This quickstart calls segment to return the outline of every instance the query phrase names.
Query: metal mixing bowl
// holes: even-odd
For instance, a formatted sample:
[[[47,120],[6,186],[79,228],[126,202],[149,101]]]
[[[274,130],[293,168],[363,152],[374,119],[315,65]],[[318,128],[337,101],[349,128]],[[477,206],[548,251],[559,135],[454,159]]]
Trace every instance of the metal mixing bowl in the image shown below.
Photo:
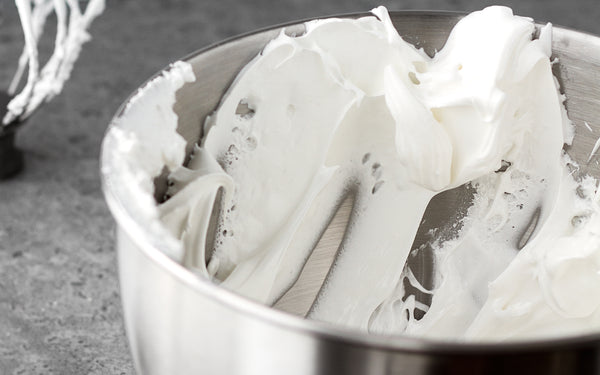
[[[140,215],[120,193],[119,184],[123,183],[110,174],[110,146],[104,143],[102,159],[103,185],[107,201],[117,223],[117,244],[122,297],[127,333],[136,368],[140,374],[456,374],[468,373],[559,374],[600,373],[600,334],[541,341],[489,344],[454,343],[402,337],[377,336],[311,321],[255,303],[197,277],[162,253],[163,239],[141,224]],[[198,80],[179,89],[174,108],[179,117],[178,131],[188,142],[188,153],[201,135],[201,125],[206,115],[212,112],[240,69],[283,29],[288,33],[302,33],[302,22],[263,30],[228,40],[199,51],[185,58],[193,67]],[[568,99],[566,103],[570,118],[578,127],[574,142],[567,152],[581,164],[580,172],[600,176],[597,162],[585,163],[597,137],[581,126],[586,120],[600,135],[600,38],[555,26],[553,33],[553,51],[560,61],[554,70]],[[392,21],[404,38],[431,53],[443,45],[451,29],[460,18],[461,14],[441,12],[391,12]],[[436,199],[436,209],[427,211],[428,222],[441,225],[469,200],[464,188],[446,193]],[[300,290],[281,303],[281,309],[302,315],[308,293]],[[343,225],[334,226],[324,235],[332,240],[343,233]],[[420,259],[420,273],[425,276],[430,266],[426,257]],[[161,195],[166,183],[163,177],[156,180],[157,197]],[[319,246],[335,251],[335,244],[325,238]],[[345,219],[342,213],[335,221],[343,223]]]

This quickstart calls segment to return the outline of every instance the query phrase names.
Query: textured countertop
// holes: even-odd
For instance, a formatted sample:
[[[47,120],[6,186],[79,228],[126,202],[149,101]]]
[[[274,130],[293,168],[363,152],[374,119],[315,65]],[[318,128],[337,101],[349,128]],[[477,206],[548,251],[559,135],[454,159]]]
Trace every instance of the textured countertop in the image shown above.
[[[461,0],[345,1],[244,1],[222,0],[218,2],[187,0],[107,0],[107,9],[91,28],[93,40],[86,45],[69,82],[61,95],[35,114],[19,132],[17,141],[25,154],[26,169],[14,179],[0,182],[0,374],[134,374],[122,321],[114,245],[114,224],[101,194],[98,159],[102,136],[111,117],[128,94],[155,72],[184,54],[231,36],[273,24],[309,17],[368,10],[381,3],[391,10],[414,9],[475,10],[494,2]],[[502,1],[513,8],[515,13],[600,35],[600,5],[597,0],[553,1]],[[22,36],[13,0],[1,0],[0,5],[0,87],[7,87],[22,47]],[[47,51],[52,47],[53,32],[42,41]]]

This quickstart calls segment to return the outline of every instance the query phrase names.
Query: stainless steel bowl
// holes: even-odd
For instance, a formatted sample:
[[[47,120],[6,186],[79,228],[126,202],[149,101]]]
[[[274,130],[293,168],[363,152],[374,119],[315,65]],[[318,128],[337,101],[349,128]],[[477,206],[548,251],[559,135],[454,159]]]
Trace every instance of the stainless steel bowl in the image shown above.
[[[451,343],[413,338],[368,335],[351,330],[302,319],[293,314],[302,314],[303,290],[288,298],[282,309],[292,312],[288,313],[254,303],[197,277],[162,253],[163,239],[142,225],[139,215],[120,193],[118,180],[108,172],[110,145],[103,145],[103,186],[108,204],[117,223],[119,269],[126,328],[136,368],[140,374],[480,374],[486,373],[541,374],[583,374],[600,373],[600,334],[542,341],[490,344]],[[179,117],[178,132],[188,140],[188,152],[201,135],[201,125],[206,115],[212,112],[240,69],[283,29],[289,33],[300,33],[303,29],[302,22],[262,30],[225,41],[196,52],[183,59],[193,66],[197,80],[179,90],[174,108]],[[566,103],[570,118],[578,126],[574,144],[567,150],[581,165],[580,172],[600,176],[598,162],[585,163],[597,137],[581,126],[586,120],[600,135],[600,38],[555,26],[553,33],[553,51],[560,61],[555,72],[568,98]],[[461,18],[461,14],[442,12],[391,12],[392,21],[404,38],[431,53],[443,45],[451,28]],[[428,219],[438,225],[448,219],[449,213],[464,205],[465,190],[457,189],[437,198],[438,209],[427,211]],[[334,238],[344,230],[342,226],[325,234]],[[158,177],[156,187],[159,194],[164,188],[164,178]],[[422,274],[427,274],[427,259],[421,259]],[[336,248],[327,241],[321,241],[321,247]],[[337,220],[344,221],[343,214]]]

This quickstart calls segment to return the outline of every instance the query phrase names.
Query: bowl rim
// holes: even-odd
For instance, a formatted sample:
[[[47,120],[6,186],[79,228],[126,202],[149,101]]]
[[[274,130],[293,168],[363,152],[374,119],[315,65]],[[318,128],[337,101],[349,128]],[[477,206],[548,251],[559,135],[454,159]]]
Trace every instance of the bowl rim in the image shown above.
[[[346,345],[400,352],[413,353],[464,355],[476,354],[497,355],[506,355],[580,348],[600,346],[600,332],[581,335],[574,335],[552,338],[541,338],[494,342],[490,341],[463,341],[396,335],[367,334],[356,329],[310,320],[269,307],[227,290],[208,280],[201,279],[159,250],[160,244],[165,244],[157,236],[144,230],[129,207],[117,194],[110,175],[104,167],[110,163],[106,142],[107,136],[113,127],[117,127],[116,120],[122,116],[128,104],[146,84],[162,74],[169,66],[157,72],[136,88],[119,107],[105,131],[100,153],[100,175],[103,194],[113,217],[117,224],[138,247],[143,255],[193,291],[223,304],[237,311],[250,315],[254,318],[321,339]],[[264,27],[220,40],[192,52],[175,61],[189,61],[200,55],[216,49],[220,46],[262,33],[283,30],[287,27],[300,25],[313,20],[332,18],[355,18],[374,15],[369,12],[357,12],[301,19]],[[459,19],[465,16],[466,12],[431,10],[402,10],[389,12],[391,18],[423,16],[433,18]],[[553,25],[553,30],[599,39],[596,35],[567,27]]]

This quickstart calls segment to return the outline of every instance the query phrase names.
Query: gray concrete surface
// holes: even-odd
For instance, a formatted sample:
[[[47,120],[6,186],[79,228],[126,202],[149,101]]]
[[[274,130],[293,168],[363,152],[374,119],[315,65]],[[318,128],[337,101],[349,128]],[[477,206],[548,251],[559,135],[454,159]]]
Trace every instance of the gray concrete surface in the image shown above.
[[[114,247],[114,226],[101,194],[98,168],[98,156],[103,133],[111,117],[128,94],[147,78],[170,62],[196,49],[231,36],[269,25],[308,17],[367,10],[381,3],[393,10],[416,9],[474,10],[495,2],[462,0],[346,1],[244,1],[222,0],[218,2],[186,0],[107,0],[107,11],[95,23],[91,31],[94,39],[86,45],[70,81],[61,95],[33,116],[19,134],[18,143],[25,153],[26,170],[13,180],[0,182],[0,374],[134,374],[122,322]],[[516,13],[594,33],[600,34],[600,3],[596,0],[552,1],[502,1],[513,8]],[[22,44],[22,37],[13,1],[1,0],[0,5],[0,87],[6,87],[13,72]],[[51,47],[51,36],[43,40],[46,51]]]

